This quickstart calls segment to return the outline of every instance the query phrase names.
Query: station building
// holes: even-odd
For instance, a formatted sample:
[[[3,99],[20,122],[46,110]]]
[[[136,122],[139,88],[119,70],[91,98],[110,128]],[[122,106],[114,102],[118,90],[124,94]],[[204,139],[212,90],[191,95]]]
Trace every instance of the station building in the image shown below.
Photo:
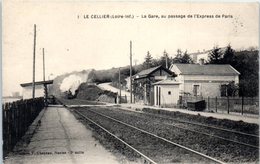
[[[221,94],[221,87],[223,88],[227,86],[228,83],[233,82],[236,84],[239,84],[239,77],[240,73],[234,68],[231,65],[227,64],[206,64],[208,65],[202,64],[172,64],[170,68],[170,70],[176,74],[176,76],[177,74],[176,81],[180,82],[180,94],[187,94],[192,96],[211,97],[217,97],[226,96]]]
[[[45,93],[45,88],[48,92],[48,85],[53,84],[53,80],[49,80],[47,81],[39,81],[35,82],[35,98],[38,97],[44,97],[46,96],[47,98],[47,93]],[[24,83],[19,85],[23,88],[22,92],[22,95],[23,99],[31,99],[32,97],[32,83]]]

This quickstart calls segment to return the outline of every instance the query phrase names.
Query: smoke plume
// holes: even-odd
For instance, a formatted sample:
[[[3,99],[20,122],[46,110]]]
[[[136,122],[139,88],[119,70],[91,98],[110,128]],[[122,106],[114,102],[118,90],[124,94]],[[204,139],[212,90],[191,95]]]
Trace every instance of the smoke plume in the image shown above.
[[[68,91],[70,90],[74,96],[75,92],[75,90],[78,88],[81,83],[86,82],[88,77],[88,73],[76,73],[78,74],[73,74],[63,79],[63,80],[60,86],[60,90],[63,92]]]

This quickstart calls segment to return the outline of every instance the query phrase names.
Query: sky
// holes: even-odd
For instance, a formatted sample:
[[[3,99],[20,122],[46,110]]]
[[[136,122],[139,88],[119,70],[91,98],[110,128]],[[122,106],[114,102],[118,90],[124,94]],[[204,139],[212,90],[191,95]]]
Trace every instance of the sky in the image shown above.
[[[246,48],[251,46],[258,47],[259,43],[259,7],[257,3],[204,3],[142,2],[89,2],[79,1],[75,2],[68,0],[47,1],[19,0],[10,0],[3,3],[3,34],[2,45],[3,49],[2,62],[2,66],[3,96],[7,96],[16,91],[21,91],[20,83],[32,82],[33,37],[33,27],[36,23],[36,81],[43,80],[42,61],[42,48],[45,48],[45,55],[46,79],[50,78],[51,73],[55,76],[65,73],[75,71],[79,71],[87,69],[94,69],[98,70],[129,65],[129,56],[130,52],[129,48],[130,40],[132,41],[133,60],[142,63],[148,50],[154,58],[160,57],[165,49],[173,58],[178,48],[189,53],[211,49],[215,46],[224,47],[230,43],[233,48],[238,49]],[[94,15],[98,16],[107,14],[112,15],[131,15],[135,18],[124,18],[116,19],[108,18],[102,19],[90,17]],[[182,15],[187,16],[184,18],[168,18],[168,15]],[[150,18],[149,15],[158,15],[160,18]],[[89,15],[88,19],[82,16]],[[162,14],[167,18],[161,18]],[[189,14],[193,18],[187,18]],[[216,18],[217,14],[221,18]]]

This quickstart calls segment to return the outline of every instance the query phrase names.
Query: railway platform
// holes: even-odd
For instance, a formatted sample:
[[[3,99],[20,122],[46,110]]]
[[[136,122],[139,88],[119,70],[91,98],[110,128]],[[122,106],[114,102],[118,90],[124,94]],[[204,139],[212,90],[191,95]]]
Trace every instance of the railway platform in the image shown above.
[[[82,123],[78,121],[72,113],[67,109],[61,106],[53,106],[45,109],[41,112],[29,129],[29,131],[34,131],[32,137],[26,137],[31,139],[27,141],[22,141],[15,147],[14,152],[8,155],[4,162],[6,164],[14,163],[43,164],[50,163],[48,164],[57,163],[74,163],[72,164],[80,163],[78,164],[87,163],[104,163],[104,159],[106,163],[119,163],[115,156],[110,152],[100,145],[99,142],[92,137],[92,132],[85,127]],[[31,133],[27,133],[23,138],[24,138]]]
[[[243,121],[249,123],[259,124],[259,117],[257,116],[248,115],[244,115],[233,113],[228,114],[226,113],[217,113],[203,112],[193,111],[185,109],[169,108],[161,108],[152,106],[148,106],[140,104],[120,104],[120,106],[126,109],[134,110],[139,109],[146,108],[150,108],[163,110],[180,112],[188,114],[205,116],[206,117],[211,117],[219,119],[227,119],[235,121]]]

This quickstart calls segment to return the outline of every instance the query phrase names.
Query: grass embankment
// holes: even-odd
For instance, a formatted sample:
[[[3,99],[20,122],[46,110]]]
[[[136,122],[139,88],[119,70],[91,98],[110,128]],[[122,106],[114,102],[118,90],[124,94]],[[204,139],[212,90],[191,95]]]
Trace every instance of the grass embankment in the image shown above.
[[[180,119],[182,120],[200,123],[204,123],[203,124],[216,126],[229,129],[232,130],[240,131],[246,133],[255,134],[259,134],[259,126],[256,124],[247,123],[242,121],[236,121],[225,119],[219,119],[211,117],[206,117],[199,115],[192,115],[179,112],[169,111],[158,109],[147,108],[143,108],[142,110],[143,112],[157,114],[169,117],[176,119]]]
[[[88,85],[87,83],[83,83],[79,86],[76,97],[78,99],[93,101],[98,101],[111,103],[115,103],[115,100],[117,96],[116,93],[114,93],[110,91],[103,90],[98,87],[95,85]]]
[[[82,83],[79,87],[76,93],[75,98],[67,99],[69,98],[58,98],[63,104],[68,105],[101,105],[107,103],[115,103],[117,95],[115,95],[117,94],[110,91],[100,89],[100,88],[95,85],[89,85],[86,83]]]

